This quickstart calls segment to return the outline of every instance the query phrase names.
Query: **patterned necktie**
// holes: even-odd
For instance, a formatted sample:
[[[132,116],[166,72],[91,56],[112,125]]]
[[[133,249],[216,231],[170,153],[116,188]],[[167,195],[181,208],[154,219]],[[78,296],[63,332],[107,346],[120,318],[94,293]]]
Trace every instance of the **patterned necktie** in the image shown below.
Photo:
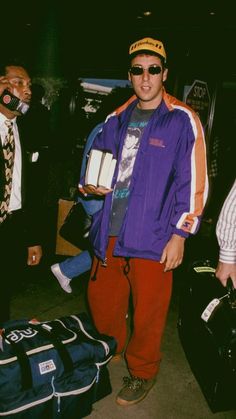
[[[12,186],[12,179],[14,163],[15,145],[13,131],[13,124],[10,120],[6,120],[5,123],[8,128],[8,132],[5,139],[5,142],[2,148],[3,152],[5,167],[5,186],[4,197],[0,205],[0,223],[4,221],[7,215],[11,192]]]

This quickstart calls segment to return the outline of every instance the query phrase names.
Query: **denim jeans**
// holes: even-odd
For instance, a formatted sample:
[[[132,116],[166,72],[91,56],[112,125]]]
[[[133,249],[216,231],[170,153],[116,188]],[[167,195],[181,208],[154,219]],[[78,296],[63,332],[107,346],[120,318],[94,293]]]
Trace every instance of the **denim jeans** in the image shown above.
[[[83,251],[77,255],[70,257],[59,263],[60,268],[63,274],[69,278],[71,279],[80,275],[90,270],[92,263],[92,258],[90,254],[86,249],[85,251]]]

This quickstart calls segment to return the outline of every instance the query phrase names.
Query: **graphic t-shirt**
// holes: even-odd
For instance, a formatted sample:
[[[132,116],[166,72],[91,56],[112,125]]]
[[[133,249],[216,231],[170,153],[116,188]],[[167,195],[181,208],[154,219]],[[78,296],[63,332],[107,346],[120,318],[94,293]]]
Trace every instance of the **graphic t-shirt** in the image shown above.
[[[109,236],[117,236],[119,232],[124,216],[127,207],[129,194],[130,190],[129,190],[131,178],[136,157],[144,129],[148,122],[154,110],[141,110],[136,107],[131,116],[125,139],[120,162],[117,180],[113,194],[113,202],[111,211],[110,230]]]

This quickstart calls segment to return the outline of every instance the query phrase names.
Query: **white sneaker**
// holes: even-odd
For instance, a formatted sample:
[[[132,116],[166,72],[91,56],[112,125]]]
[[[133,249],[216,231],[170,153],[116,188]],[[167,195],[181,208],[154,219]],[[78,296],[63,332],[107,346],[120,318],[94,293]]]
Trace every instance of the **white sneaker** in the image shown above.
[[[54,275],[57,279],[61,287],[64,291],[68,293],[72,293],[72,289],[70,285],[70,278],[69,278],[62,273],[60,268],[59,264],[55,264],[51,266],[51,270]]]

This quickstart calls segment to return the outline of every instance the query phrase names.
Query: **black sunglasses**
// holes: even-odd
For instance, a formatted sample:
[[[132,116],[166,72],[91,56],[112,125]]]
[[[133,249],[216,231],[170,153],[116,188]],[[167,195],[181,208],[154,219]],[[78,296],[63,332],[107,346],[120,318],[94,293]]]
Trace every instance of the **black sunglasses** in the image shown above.
[[[135,76],[141,75],[143,74],[145,69],[143,67],[137,66],[132,66],[129,70],[130,73]],[[160,74],[162,69],[161,68],[160,66],[153,65],[147,68],[149,74],[154,75]]]

